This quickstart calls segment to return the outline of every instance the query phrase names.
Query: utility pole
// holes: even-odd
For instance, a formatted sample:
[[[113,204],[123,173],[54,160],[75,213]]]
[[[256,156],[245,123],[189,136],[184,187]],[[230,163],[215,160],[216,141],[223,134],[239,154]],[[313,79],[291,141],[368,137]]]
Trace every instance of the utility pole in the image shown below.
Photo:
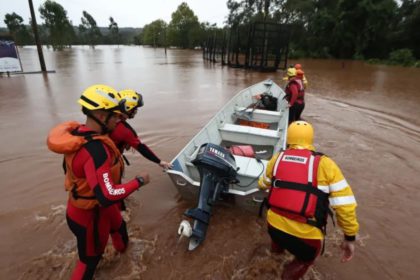
[[[32,29],[34,34],[38,52],[41,68],[41,69],[43,72],[47,72],[43,55],[42,48],[39,37],[38,32],[36,19],[34,10],[32,0],[28,0],[31,14],[32,22]]]

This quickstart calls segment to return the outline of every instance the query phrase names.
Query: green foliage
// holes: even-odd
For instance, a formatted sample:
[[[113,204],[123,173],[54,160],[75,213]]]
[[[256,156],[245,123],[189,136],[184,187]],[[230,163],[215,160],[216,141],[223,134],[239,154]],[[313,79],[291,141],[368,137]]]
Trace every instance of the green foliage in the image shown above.
[[[289,57],[298,58],[306,57],[323,58],[347,58],[361,60],[365,59],[370,62],[410,65],[417,65],[420,57],[420,0],[415,0],[226,0],[229,11],[227,23],[237,31],[240,38],[246,38],[249,31],[244,25],[257,21],[267,21],[286,25],[291,36]],[[52,45],[54,49],[60,49],[73,43],[83,43],[93,45],[100,43],[111,44],[127,43],[146,44],[157,46],[174,46],[184,48],[192,48],[201,45],[210,38],[221,40],[226,32],[209,23],[200,23],[197,17],[186,3],[182,3],[173,14],[169,25],[159,19],[145,26],[143,32],[128,28],[121,29],[111,16],[108,28],[99,28],[90,13],[84,12],[77,39],[64,7],[51,0],[47,0],[39,9],[45,25],[39,27],[41,40]],[[6,14],[4,21],[18,44],[28,44],[33,42],[30,31],[18,14]],[[239,43],[238,48],[244,48],[246,44],[245,39]]]
[[[390,64],[395,64],[407,66],[414,65],[415,61],[415,59],[413,55],[412,50],[408,49],[398,49],[400,50],[396,50],[390,53],[389,58],[389,60],[388,60]]]
[[[9,30],[10,34],[14,36],[22,27],[23,26],[24,26],[22,22],[23,22],[23,18],[17,14],[13,12],[12,14],[6,14],[5,17],[4,22]]]
[[[75,33],[72,25],[67,16],[66,10],[59,4],[50,0],[46,0],[44,4],[40,6],[39,11],[44,22],[45,27],[48,29],[49,35],[49,41],[52,46],[54,50],[58,50],[62,49],[67,46],[70,46],[75,37]]]
[[[416,0],[401,0],[402,4],[398,11],[398,18],[399,20],[393,33],[395,42],[394,47],[395,49],[404,48],[409,48],[413,50],[413,54],[418,58],[420,58],[420,34],[419,30],[420,26],[420,1]]]
[[[387,63],[382,60],[375,58],[370,58],[372,59],[368,59],[367,62],[367,63],[372,64],[385,64]]]
[[[387,36],[390,24],[395,17],[396,3],[392,0],[365,0],[361,1],[347,0],[342,0],[338,2],[337,11],[337,24],[333,31],[333,49],[336,51],[332,54],[341,58],[350,58],[357,54],[367,56],[376,56],[385,57],[388,52],[387,47]]]
[[[288,57],[294,59],[298,59],[306,57],[307,55],[303,50],[297,49],[291,49],[293,48],[289,49],[289,52]]]
[[[81,19],[82,24],[79,25],[79,36],[82,42],[82,43],[91,45],[92,47],[97,44],[100,40],[102,36],[102,35],[98,27],[96,22],[92,16],[88,13],[85,11],[83,11],[83,16]]]
[[[161,20],[156,20],[151,23],[146,25],[145,25],[143,30],[142,37],[142,43],[146,45],[151,45],[155,47],[161,47],[166,46],[166,34],[167,24],[165,21]]]
[[[31,33],[27,26],[26,27],[23,23],[23,18],[19,15],[13,12],[12,14],[6,14],[5,17],[4,22],[8,28],[9,32],[14,38],[17,45],[23,45],[30,44],[33,42],[33,38]]]
[[[120,42],[120,37],[118,24],[114,21],[113,17],[110,17],[109,19],[110,23],[108,27],[108,28],[110,32],[110,38],[112,42],[116,42],[118,45]]]
[[[178,6],[177,10],[173,13],[172,12],[171,21],[168,27],[167,37],[169,44],[173,46],[177,46],[183,48],[193,48],[198,45],[200,45],[203,40],[200,35],[201,34],[200,25],[197,17],[194,13],[184,1]]]
[[[411,49],[414,57],[418,59],[420,55],[420,1],[416,0],[281,0],[228,0],[227,5],[229,10],[228,23],[233,26],[246,24],[253,21],[262,19],[281,24],[290,24],[291,37],[290,46],[290,56],[295,57],[307,56],[312,57],[326,57],[364,59],[377,58],[381,61],[387,59],[391,50],[407,48]]]

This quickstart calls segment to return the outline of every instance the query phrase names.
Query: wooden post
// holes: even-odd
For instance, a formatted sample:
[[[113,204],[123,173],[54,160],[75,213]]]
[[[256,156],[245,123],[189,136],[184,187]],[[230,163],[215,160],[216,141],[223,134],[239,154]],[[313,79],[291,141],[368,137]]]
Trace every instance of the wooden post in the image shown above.
[[[31,14],[32,22],[32,28],[34,35],[37,47],[39,58],[42,72],[46,72],[46,68],[44,58],[40,41],[38,33],[37,24],[34,10],[32,0],[28,0]]]

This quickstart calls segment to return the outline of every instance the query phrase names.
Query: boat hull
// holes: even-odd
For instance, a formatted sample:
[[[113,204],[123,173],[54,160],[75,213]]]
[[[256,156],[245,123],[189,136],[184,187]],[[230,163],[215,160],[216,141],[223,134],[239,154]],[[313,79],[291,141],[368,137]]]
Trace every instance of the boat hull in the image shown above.
[[[237,178],[239,182],[235,184],[230,184],[228,189],[222,195],[223,199],[236,207],[254,212],[258,210],[267,192],[260,191],[258,187],[258,180],[265,170],[267,164],[272,155],[285,148],[288,119],[288,108],[284,91],[277,85],[270,80],[266,80],[241,91],[232,98],[191,140],[172,161],[173,168],[167,172],[182,198],[193,201],[197,200],[200,188],[200,175],[196,167],[192,163],[198,152],[200,146],[205,143],[211,143],[228,148],[232,145],[252,145],[258,156],[254,158],[238,155],[234,155],[235,160],[238,167]],[[261,93],[269,94],[277,99],[277,111],[271,111],[258,108],[252,104],[257,104]],[[264,128],[241,124],[245,121],[264,123]]]

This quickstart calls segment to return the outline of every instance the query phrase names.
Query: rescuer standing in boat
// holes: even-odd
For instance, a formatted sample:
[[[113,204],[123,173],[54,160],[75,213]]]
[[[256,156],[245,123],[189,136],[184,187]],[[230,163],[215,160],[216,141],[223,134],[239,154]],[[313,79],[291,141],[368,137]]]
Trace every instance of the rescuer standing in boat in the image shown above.
[[[305,92],[302,80],[297,77],[297,72],[295,68],[288,68],[287,72],[288,82],[285,88],[286,98],[289,103],[289,124],[300,119],[305,106],[304,96]]]
[[[115,249],[119,252],[124,252],[128,244],[128,236],[126,224],[122,218],[118,204],[123,199],[127,197],[133,192],[149,182],[149,174],[140,171],[139,176],[121,185],[121,176],[124,169],[124,164],[119,151],[112,140],[108,137],[107,133],[115,128],[120,119],[120,113],[118,93],[115,89],[105,85],[94,85],[85,90],[78,101],[86,118],[85,124],[80,124],[76,122],[66,122],[52,129],[48,136],[47,142],[49,149],[57,153],[64,154],[65,182],[65,188],[69,193],[66,215],[68,226],[76,237],[79,259],[73,271],[71,279],[92,279],[96,268],[102,256],[110,235]]]
[[[138,108],[142,107],[144,103],[142,95],[131,89],[127,89],[119,92],[121,99],[120,103],[121,108],[124,108],[124,112],[120,115],[121,121],[117,124],[115,129],[110,133],[110,138],[114,141],[121,153],[123,153],[125,149],[129,149],[131,147],[135,149],[147,159],[160,165],[163,169],[168,169],[172,167],[171,163],[162,160],[144,143],[142,143],[136,131],[127,123],[127,119],[133,119],[137,113]]]
[[[282,274],[282,279],[300,279],[314,262],[321,250],[326,227],[328,214],[332,214],[329,206],[335,211],[338,224],[344,232],[344,236],[341,246],[343,253],[341,261],[346,262],[352,259],[354,252],[354,243],[359,227],[356,216],[356,202],[351,188],[344,177],[340,169],[334,161],[325,155],[314,151],[313,140],[313,127],[305,121],[295,121],[288,127],[287,142],[288,148],[272,157],[267,166],[265,174],[260,177],[259,184],[260,189],[270,189],[268,200],[269,209],[267,213],[268,232],[272,240],[272,252],[280,253],[287,250],[296,257],[284,266],[284,270]]]

